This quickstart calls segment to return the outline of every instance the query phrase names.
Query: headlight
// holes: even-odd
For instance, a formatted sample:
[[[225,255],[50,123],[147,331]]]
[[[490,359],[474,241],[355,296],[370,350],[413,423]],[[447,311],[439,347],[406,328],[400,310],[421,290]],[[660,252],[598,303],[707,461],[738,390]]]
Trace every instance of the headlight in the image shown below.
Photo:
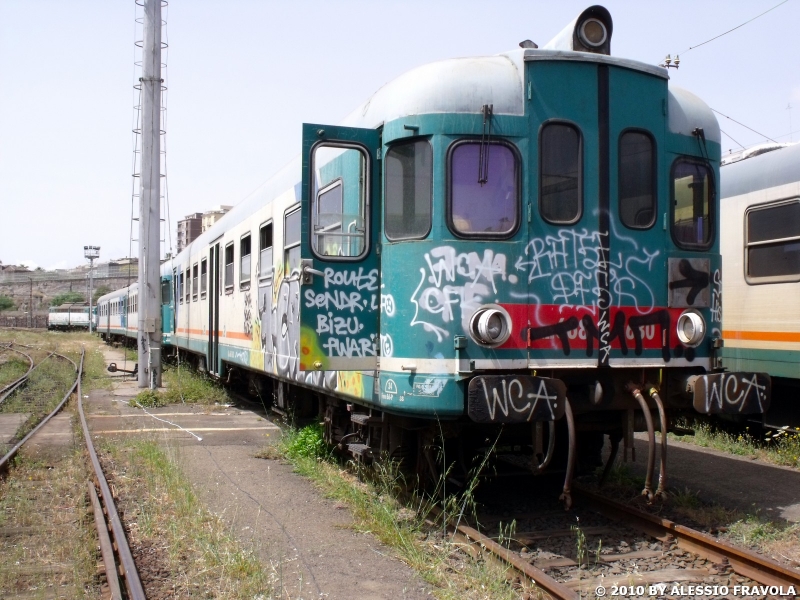
[[[580,40],[589,47],[596,48],[603,45],[607,38],[607,31],[605,26],[600,20],[593,18],[589,18],[580,25],[578,29]]]
[[[685,310],[679,317],[677,321],[676,332],[681,343],[687,346],[696,347],[703,341],[706,330],[706,326],[702,315],[698,312],[691,310]]]
[[[475,312],[470,321],[469,332],[472,338],[481,345],[493,347],[503,344],[511,335],[511,319],[507,312],[501,307],[494,305],[489,305],[481,308]]]

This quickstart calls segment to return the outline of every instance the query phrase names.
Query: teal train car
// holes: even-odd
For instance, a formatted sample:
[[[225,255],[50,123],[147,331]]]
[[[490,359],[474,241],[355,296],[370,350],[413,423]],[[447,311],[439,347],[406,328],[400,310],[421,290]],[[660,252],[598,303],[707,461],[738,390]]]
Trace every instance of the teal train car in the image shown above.
[[[770,377],[757,371],[725,371],[721,365],[722,311],[719,202],[720,129],[710,108],[691,93],[669,84],[668,69],[610,55],[612,19],[605,7],[587,8],[552,41],[540,48],[530,41],[500,55],[446,60],[418,67],[384,86],[339,125],[304,124],[302,154],[162,267],[162,276],[172,281],[165,320],[171,346],[217,378],[245,380],[277,409],[321,416],[328,441],[367,461],[385,455],[432,479],[446,468],[434,448],[445,444],[466,465],[495,434],[501,446],[527,455],[536,474],[548,467],[559,436],[567,449],[565,499],[576,461],[594,455],[608,434],[614,455],[621,442],[630,447],[635,429],[649,432],[647,494],[652,494],[656,428],[666,433],[668,415],[684,411],[745,414],[762,413],[770,402]]]

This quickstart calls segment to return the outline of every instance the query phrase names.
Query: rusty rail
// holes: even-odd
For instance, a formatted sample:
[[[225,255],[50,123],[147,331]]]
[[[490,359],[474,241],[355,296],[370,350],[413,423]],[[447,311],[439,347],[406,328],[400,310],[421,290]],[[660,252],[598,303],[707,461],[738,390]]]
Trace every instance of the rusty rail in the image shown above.
[[[736,573],[765,585],[786,587],[791,586],[800,587],[800,572],[786,567],[773,560],[746,549],[738,547],[704,533],[663,518],[640,511],[632,507],[604,497],[581,486],[576,486],[575,493],[592,509],[614,520],[622,521],[655,538],[664,541],[674,538],[681,549],[717,563],[726,559]]]
[[[25,382],[35,368],[33,358],[24,352],[13,348],[13,344],[8,345],[3,345],[1,350],[10,350],[22,355],[28,359],[29,363],[29,367],[25,374],[1,388],[0,389],[0,404],[12,393]]]

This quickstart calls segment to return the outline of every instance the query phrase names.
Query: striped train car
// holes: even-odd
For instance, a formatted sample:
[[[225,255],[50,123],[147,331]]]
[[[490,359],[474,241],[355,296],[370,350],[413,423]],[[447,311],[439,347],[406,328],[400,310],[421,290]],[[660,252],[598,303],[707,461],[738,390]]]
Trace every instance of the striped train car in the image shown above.
[[[172,281],[163,317],[164,343],[188,352],[201,367],[219,378],[241,377],[278,408],[323,418],[326,438],[362,459],[389,454],[432,479],[445,468],[432,448],[443,443],[466,465],[493,434],[531,456],[535,473],[550,464],[554,438],[564,436],[568,450],[566,492],[575,462],[595,460],[606,434],[614,447],[631,444],[634,430],[647,429],[650,452],[655,448],[653,423],[680,412],[761,414],[770,402],[770,379],[761,372],[728,372],[721,370],[721,275],[718,183],[720,152],[719,126],[710,108],[691,93],[670,85],[667,69],[609,55],[613,24],[607,9],[593,5],[541,49],[526,41],[519,49],[494,56],[447,60],[418,67],[384,86],[338,126],[304,124],[302,154],[162,267],[163,282]]]
[[[724,363],[728,368],[764,371],[772,376],[776,387],[772,407],[764,416],[764,424],[771,426],[800,426],[800,412],[795,404],[800,385],[800,144],[766,144],[727,156],[721,169],[721,227],[726,233],[721,242],[726,275],[722,286],[725,308],[723,313]]]

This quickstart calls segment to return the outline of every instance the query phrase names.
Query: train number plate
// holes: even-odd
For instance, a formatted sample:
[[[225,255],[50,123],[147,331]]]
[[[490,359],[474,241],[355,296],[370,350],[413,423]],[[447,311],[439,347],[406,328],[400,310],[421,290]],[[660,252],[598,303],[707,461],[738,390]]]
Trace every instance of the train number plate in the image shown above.
[[[700,376],[694,381],[693,404],[696,411],[706,414],[754,414],[767,412],[771,398],[771,380],[768,374],[762,373],[753,373],[733,372],[708,374]]]
[[[480,423],[517,423],[560,419],[564,415],[566,399],[566,385],[560,380],[534,376],[512,376],[477,376],[470,380],[468,391],[468,415],[474,421]]]

